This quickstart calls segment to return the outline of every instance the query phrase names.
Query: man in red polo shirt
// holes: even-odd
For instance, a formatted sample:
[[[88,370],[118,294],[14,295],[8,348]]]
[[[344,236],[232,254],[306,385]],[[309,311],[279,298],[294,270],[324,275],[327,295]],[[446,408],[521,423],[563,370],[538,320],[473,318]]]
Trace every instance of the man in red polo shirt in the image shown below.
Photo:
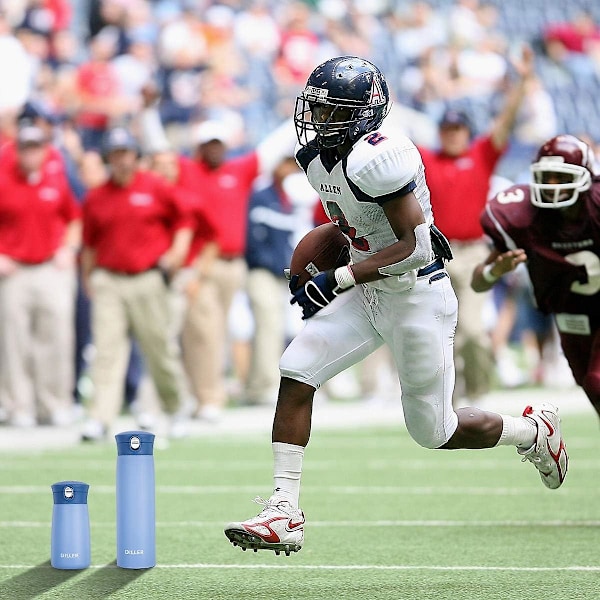
[[[17,132],[14,162],[0,170],[0,406],[8,415],[9,423],[18,426],[32,426],[39,422],[61,425],[69,424],[72,413],[72,396],[74,333],[75,255],[80,242],[81,227],[78,207],[63,173],[48,172],[44,167],[47,155],[47,139],[41,128],[25,123]]]
[[[92,335],[96,351],[91,373],[94,389],[89,415],[82,432],[82,440],[101,440],[118,415],[123,401],[123,385],[129,352],[129,332],[138,341],[165,412],[175,417],[182,403],[183,377],[179,353],[171,334],[171,310],[167,285],[187,256],[192,235],[192,225],[188,207],[165,181],[156,175],[138,168],[136,141],[127,129],[118,127],[108,131],[103,148],[111,173],[106,183],[88,192],[83,204],[83,232],[82,273],[85,285],[92,302]]]
[[[189,308],[194,304],[202,285],[213,276],[216,258],[219,253],[216,226],[207,214],[205,198],[200,189],[195,188],[188,180],[186,188],[186,173],[182,158],[175,151],[167,148],[151,153],[150,169],[170,182],[184,201],[189,204],[193,221],[194,233],[187,256],[182,267],[172,283],[174,311],[174,334],[177,339],[181,339],[182,334],[186,327],[190,312]],[[199,383],[192,384],[198,355],[189,356],[184,350],[183,355],[183,364],[191,386],[197,387]]]
[[[488,253],[488,246],[478,218],[487,202],[490,185],[490,179],[507,147],[525,92],[526,81],[534,75],[534,54],[527,46],[520,61],[515,62],[518,79],[508,93],[504,107],[487,134],[473,139],[470,122],[466,114],[455,110],[447,110],[439,124],[440,149],[432,150],[419,147],[425,167],[425,176],[431,195],[431,203],[437,226],[450,241],[454,257],[447,266],[459,304],[459,311],[455,342],[457,380],[456,395],[465,397],[471,402],[489,391],[493,366],[490,340],[483,321],[483,310],[486,299],[484,294],[476,294],[470,287],[471,274],[475,266],[484,260]]]
[[[228,316],[235,294],[245,289],[247,268],[245,257],[248,211],[250,198],[256,178],[260,175],[270,175],[283,157],[291,153],[296,141],[295,133],[291,122],[286,122],[267,136],[254,150],[236,157],[228,157],[228,136],[225,124],[218,121],[206,121],[198,125],[194,133],[195,153],[193,159],[195,169],[189,168],[189,176],[206,199],[207,215],[217,226],[217,239],[220,252],[210,276],[204,281],[194,302],[191,306],[183,332],[182,342],[198,406],[196,416],[210,421],[216,420],[227,401],[225,378],[228,335]]]
[[[291,121],[286,122],[272,132],[253,150],[230,158],[228,129],[225,122],[209,120],[199,124],[193,132],[193,157],[179,156],[179,185],[202,195],[207,215],[216,228],[219,254],[213,266],[203,279],[188,312],[182,335],[182,344],[187,370],[197,402],[196,416],[209,421],[216,420],[227,401],[225,381],[228,335],[228,316],[235,294],[244,289],[246,280],[246,263],[244,257],[246,246],[246,231],[249,201],[256,178],[260,175],[270,175],[284,156],[292,154],[296,141],[295,130]],[[168,145],[155,105],[156,95],[149,93],[146,99],[147,106],[140,117],[146,148],[151,149]]]
[[[223,125],[213,121],[208,121],[201,124],[195,132],[196,151],[189,174],[205,198],[207,214],[217,228],[217,240],[219,251],[214,267],[203,282],[190,306],[183,330],[182,347],[192,388],[197,401],[196,417],[212,421],[218,418],[227,401],[225,378],[228,336],[228,316],[235,294],[244,289],[246,278],[246,263],[244,259],[248,205],[253,183],[259,172],[259,161],[257,153],[253,151],[234,158],[227,158],[227,140]]]
[[[216,241],[217,231],[212,219],[207,215],[207,208],[204,196],[201,191],[195,188],[188,181],[186,186],[185,178],[181,164],[181,157],[169,148],[152,153],[149,166],[150,170],[163,178],[172,185],[180,196],[182,201],[188,203],[193,225],[193,236],[187,256],[182,266],[191,268],[197,272],[197,276],[202,279],[203,275],[211,270],[211,264],[218,251],[218,246]]]

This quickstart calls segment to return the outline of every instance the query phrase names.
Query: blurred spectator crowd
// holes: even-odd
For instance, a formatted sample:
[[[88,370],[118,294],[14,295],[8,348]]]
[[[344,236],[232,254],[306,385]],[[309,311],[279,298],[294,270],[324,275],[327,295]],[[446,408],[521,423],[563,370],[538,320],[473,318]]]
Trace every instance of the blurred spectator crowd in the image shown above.
[[[510,57],[524,41],[536,49],[539,82],[531,85],[530,101],[515,135],[517,141],[538,143],[553,129],[578,133],[596,131],[600,109],[595,101],[600,80],[600,5],[592,0],[574,0],[568,3],[547,3],[540,0],[522,1],[439,0],[419,1],[378,0],[368,3],[351,0],[276,1],[272,0],[78,0],[4,0],[1,27],[0,66],[3,83],[0,100],[4,128],[26,100],[36,100],[55,119],[76,126],[86,150],[98,146],[98,134],[110,123],[130,121],[140,111],[143,88],[150,83],[160,89],[160,115],[177,149],[190,150],[190,139],[185,134],[189,122],[218,118],[229,124],[232,147],[256,144],[292,112],[294,98],[316,64],[332,55],[351,54],[368,57],[387,75],[396,102],[411,106],[437,121],[448,104],[468,110],[476,127],[485,129],[510,74]]]
[[[448,107],[468,113],[474,134],[484,132],[500,108],[513,73],[511,59],[525,42],[535,50],[536,76],[530,79],[508,150],[496,172],[511,182],[527,181],[529,160],[540,143],[559,132],[576,134],[595,146],[600,125],[600,2],[592,0],[547,3],[540,0],[435,0],[423,1],[387,0],[222,0],[0,0],[0,144],[35,144],[23,131],[24,124],[42,129],[57,153],[73,196],[83,208],[90,191],[105,184],[110,175],[103,146],[107,133],[120,126],[134,138],[141,168],[201,196],[214,189],[208,179],[195,179],[186,160],[210,165],[211,157],[199,149],[216,140],[227,153],[207,170],[227,164],[253,177],[239,188],[245,235],[255,246],[225,249],[217,234],[207,233],[207,242],[217,240],[217,267],[193,263],[194,256],[176,268],[195,265],[203,277],[213,269],[233,267],[233,259],[244,259],[246,273],[235,275],[238,285],[213,301],[228,307],[228,320],[221,324],[218,369],[231,383],[212,411],[194,407],[194,417],[212,419],[233,396],[241,402],[275,402],[277,376],[275,357],[300,324],[298,316],[286,308],[286,286],[280,270],[300,236],[314,224],[313,211],[318,201],[290,161],[295,137],[290,124],[295,99],[315,65],[331,56],[349,54],[370,58],[386,74],[395,105],[391,117],[419,146],[437,146],[437,123]],[[168,281],[180,305],[178,326],[173,325],[177,340],[206,334],[189,310],[198,300],[198,288],[184,278],[175,279],[175,266],[169,265]],[[73,386],[76,401],[94,393],[83,385],[93,351],[93,340],[80,341],[70,358],[76,365]],[[73,319],[86,329],[86,288],[80,279]],[[256,260],[272,244],[277,244],[277,260],[271,271],[274,281],[260,276],[272,267]],[[218,220],[220,196],[201,199],[213,207],[207,220]],[[13,402],[0,394],[0,410],[9,421]],[[188,394],[193,397],[201,393],[188,367]],[[331,395],[352,395],[352,383],[346,382]],[[13,423],[27,425],[40,420],[32,414]],[[275,302],[261,307],[264,288]],[[269,365],[257,365],[257,355],[269,355]],[[263,336],[264,331],[276,332],[279,341]],[[209,360],[196,350],[193,361]],[[376,393],[361,385],[361,395]],[[143,360],[138,358],[138,370],[144,373]],[[0,170],[10,163],[4,154]],[[0,280],[11,275],[0,268]],[[541,379],[536,365],[533,383]],[[134,149],[129,140],[122,149]],[[533,382],[526,376],[519,383]],[[58,415],[55,424],[66,421]]]

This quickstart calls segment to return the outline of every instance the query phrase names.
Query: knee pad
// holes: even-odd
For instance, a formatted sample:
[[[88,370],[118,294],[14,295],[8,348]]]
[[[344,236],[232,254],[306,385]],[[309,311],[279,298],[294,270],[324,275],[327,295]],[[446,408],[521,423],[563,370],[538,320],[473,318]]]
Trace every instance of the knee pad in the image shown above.
[[[422,431],[418,428],[411,428],[407,426],[408,432],[416,443],[423,448],[432,449],[436,449],[444,445],[449,440],[444,437],[446,436],[439,437],[441,436],[432,435]]]
[[[453,436],[458,424],[458,418],[455,412],[450,410],[447,416],[440,407],[441,403],[436,401],[435,397],[425,396],[409,396],[403,395],[403,403],[406,427],[410,435],[416,443],[425,448],[434,449],[441,447]]]

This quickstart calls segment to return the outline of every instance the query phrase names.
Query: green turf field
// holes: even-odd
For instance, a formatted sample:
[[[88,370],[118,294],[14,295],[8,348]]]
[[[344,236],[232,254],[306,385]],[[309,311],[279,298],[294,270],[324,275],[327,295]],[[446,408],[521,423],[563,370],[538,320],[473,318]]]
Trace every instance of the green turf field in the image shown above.
[[[115,503],[114,490],[116,455],[114,444],[0,456],[0,599],[13,600],[29,598],[242,599],[392,599],[396,600],[595,599],[600,597],[600,495],[598,483],[600,438],[597,420],[591,413],[563,416],[563,431],[570,454],[570,470],[565,485],[555,492],[544,488],[532,464],[521,464],[514,449],[445,452],[420,449],[409,437],[403,426],[349,431],[316,431],[306,454],[301,500],[308,520],[304,550],[287,558],[269,552],[247,553],[231,546],[222,532],[224,522],[250,517],[259,510],[251,501],[256,494],[268,497],[271,486],[271,454],[268,436],[256,433],[237,440],[214,436],[179,441],[156,451],[157,567],[146,571],[129,571],[115,567]],[[74,478],[90,483],[89,504],[92,541],[92,567],[84,571],[61,571],[50,568],[51,483]]]

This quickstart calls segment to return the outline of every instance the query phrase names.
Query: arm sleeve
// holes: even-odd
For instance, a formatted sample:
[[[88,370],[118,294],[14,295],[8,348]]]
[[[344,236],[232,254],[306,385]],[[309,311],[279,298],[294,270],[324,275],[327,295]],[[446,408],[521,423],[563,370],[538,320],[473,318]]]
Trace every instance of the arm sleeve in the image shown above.
[[[490,238],[495,249],[503,253],[509,250],[506,240],[498,228],[499,224],[496,217],[493,213],[491,203],[488,203],[482,212],[480,218],[480,223],[485,234]]]

